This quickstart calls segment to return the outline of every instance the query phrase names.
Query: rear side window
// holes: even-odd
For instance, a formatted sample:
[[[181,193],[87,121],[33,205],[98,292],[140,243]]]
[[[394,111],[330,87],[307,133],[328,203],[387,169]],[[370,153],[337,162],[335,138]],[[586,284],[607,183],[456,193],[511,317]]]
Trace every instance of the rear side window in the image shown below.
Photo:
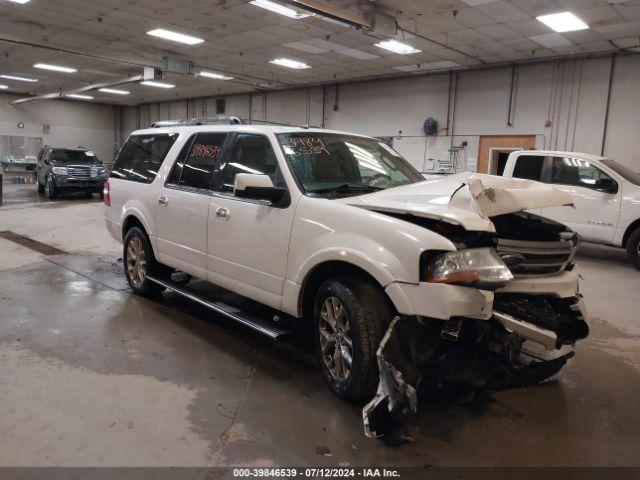
[[[177,134],[148,134],[144,135],[136,135],[130,137],[120,151],[116,159],[111,173],[111,177],[146,183],[150,183],[154,180],[161,165],[169,150],[177,138]]]
[[[191,137],[184,146],[172,171],[167,183],[177,185],[201,189],[212,189],[216,162],[219,156],[227,136],[227,133],[200,133]]]
[[[545,156],[525,155],[517,157],[516,163],[513,172],[513,177],[533,180],[540,181],[541,179]]]

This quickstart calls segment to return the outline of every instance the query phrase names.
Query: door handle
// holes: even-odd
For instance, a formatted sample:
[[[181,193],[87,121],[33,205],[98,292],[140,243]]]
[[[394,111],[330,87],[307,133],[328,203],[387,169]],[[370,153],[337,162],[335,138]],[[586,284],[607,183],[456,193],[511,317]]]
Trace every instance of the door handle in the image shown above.
[[[158,202],[160,206],[165,207],[168,205],[168,200],[166,196],[163,195],[158,198]]]
[[[218,207],[216,210],[216,216],[219,218],[223,219],[227,219],[230,217],[230,213],[229,209],[222,207]]]

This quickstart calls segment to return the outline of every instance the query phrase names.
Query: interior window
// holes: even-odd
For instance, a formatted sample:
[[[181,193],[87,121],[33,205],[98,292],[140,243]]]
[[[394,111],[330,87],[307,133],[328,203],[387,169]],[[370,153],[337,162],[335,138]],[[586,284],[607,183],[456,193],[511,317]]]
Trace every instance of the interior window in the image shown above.
[[[517,156],[517,158],[513,173],[513,176],[517,178],[527,179],[539,181],[541,180],[543,166],[545,157],[544,156],[530,155]]]
[[[262,135],[241,133],[237,135],[236,140],[222,172],[222,184],[219,189],[222,191],[233,191],[235,177],[237,173],[242,173],[265,174],[269,176],[275,186],[284,186],[285,184],[277,163],[276,157],[268,138]]]
[[[565,157],[552,157],[551,174],[551,183],[558,184],[579,186],[589,188],[595,188],[596,181],[603,178],[610,179],[611,177],[584,159]]]
[[[183,149],[169,179],[169,183],[177,184],[184,186],[201,189],[212,189],[216,162],[222,149],[227,133],[200,133],[189,140]]]

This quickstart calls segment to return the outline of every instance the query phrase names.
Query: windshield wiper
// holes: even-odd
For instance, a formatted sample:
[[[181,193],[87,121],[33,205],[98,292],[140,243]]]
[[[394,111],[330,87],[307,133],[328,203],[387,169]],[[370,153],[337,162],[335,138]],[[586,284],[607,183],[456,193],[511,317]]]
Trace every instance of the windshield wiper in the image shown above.
[[[384,190],[384,188],[382,187],[366,185],[352,184],[345,183],[341,185],[333,187],[322,188],[314,189],[308,189],[307,192],[312,193],[324,193],[337,192],[360,191],[373,191]]]

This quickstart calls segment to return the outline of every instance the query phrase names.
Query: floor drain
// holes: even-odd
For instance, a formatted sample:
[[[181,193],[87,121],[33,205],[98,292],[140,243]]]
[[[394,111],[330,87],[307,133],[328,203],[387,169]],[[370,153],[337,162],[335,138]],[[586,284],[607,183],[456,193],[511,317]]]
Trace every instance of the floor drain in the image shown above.
[[[15,233],[10,231],[0,231],[0,237],[42,254],[45,255],[51,255],[66,254],[66,252],[57,248]]]

